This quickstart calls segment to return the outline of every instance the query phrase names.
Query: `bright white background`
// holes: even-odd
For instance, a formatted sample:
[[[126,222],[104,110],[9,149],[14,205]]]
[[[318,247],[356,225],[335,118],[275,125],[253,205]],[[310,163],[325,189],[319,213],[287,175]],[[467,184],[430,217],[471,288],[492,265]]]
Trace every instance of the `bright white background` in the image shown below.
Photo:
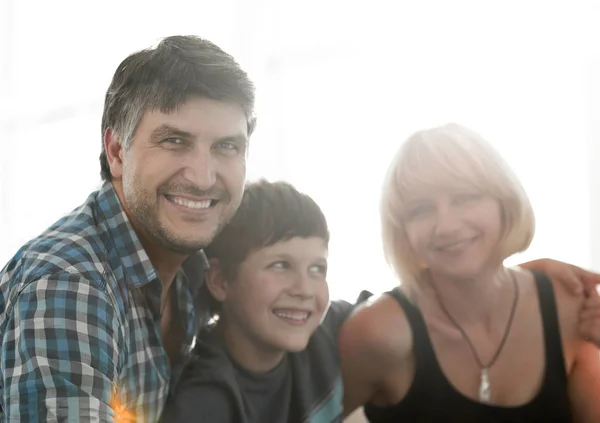
[[[249,178],[287,179],[318,200],[328,217],[332,234],[330,249],[330,284],[333,297],[352,299],[365,287],[377,293],[396,284],[382,259],[378,218],[378,201],[383,174],[394,151],[409,134],[424,127],[454,121],[470,126],[492,141],[515,168],[531,197],[538,219],[537,235],[530,251],[513,261],[549,256],[600,270],[600,201],[597,194],[600,184],[600,29],[599,1],[438,1],[262,0],[136,1],[0,0],[0,262],[5,263],[20,245],[83,201],[99,184],[100,122],[104,92],[118,63],[132,51],[149,46],[165,35],[194,33],[210,39],[231,53],[249,70],[258,85],[259,126],[251,145]]]

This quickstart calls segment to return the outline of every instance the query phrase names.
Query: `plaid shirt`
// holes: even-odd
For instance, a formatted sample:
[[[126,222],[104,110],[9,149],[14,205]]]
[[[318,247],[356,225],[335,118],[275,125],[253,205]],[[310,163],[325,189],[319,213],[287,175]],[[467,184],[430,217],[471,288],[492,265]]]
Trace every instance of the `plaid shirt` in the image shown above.
[[[0,274],[0,421],[40,422],[119,421],[126,415],[135,417],[138,422],[156,422],[164,405],[171,384],[180,368],[171,369],[160,336],[160,301],[162,286],[148,257],[126,216],[111,183],[105,183],[99,191],[92,193],[83,205],[53,225],[44,233],[21,248]],[[207,263],[202,252],[187,259],[175,280],[180,313],[186,328],[186,338],[181,352],[185,358],[191,350],[198,324],[196,313],[198,292]]]

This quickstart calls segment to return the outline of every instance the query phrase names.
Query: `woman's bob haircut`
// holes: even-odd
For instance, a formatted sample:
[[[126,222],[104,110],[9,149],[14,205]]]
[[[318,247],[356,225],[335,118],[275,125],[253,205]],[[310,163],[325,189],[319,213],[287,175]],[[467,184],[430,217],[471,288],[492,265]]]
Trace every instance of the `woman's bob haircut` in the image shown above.
[[[406,236],[402,216],[406,199],[409,195],[433,189],[449,189],[466,188],[475,189],[497,199],[501,207],[503,222],[503,233],[498,250],[499,265],[507,258],[528,248],[534,235],[535,221],[533,210],[523,187],[514,173],[493,146],[478,134],[465,127],[455,124],[446,125],[420,131],[409,137],[401,146],[392,161],[384,181],[380,209],[383,246],[385,257],[401,281],[409,290],[416,289],[423,268],[415,258]]]

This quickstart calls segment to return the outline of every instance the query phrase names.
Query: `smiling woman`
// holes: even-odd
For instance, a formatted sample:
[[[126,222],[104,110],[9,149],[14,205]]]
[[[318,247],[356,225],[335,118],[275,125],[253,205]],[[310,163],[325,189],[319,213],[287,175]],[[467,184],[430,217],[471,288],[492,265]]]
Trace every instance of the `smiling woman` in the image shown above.
[[[352,315],[342,330],[339,340],[345,392],[345,415],[363,404],[369,421],[375,423],[406,421],[440,423],[448,421],[483,422],[514,421],[567,422],[597,422],[600,418],[600,407],[595,399],[600,393],[600,357],[597,346],[580,334],[580,313],[583,309],[583,295],[573,296],[558,282],[552,283],[547,275],[503,266],[506,258],[527,249],[534,234],[533,210],[520,182],[495,149],[481,136],[462,126],[450,124],[417,132],[405,141],[392,161],[385,180],[381,204],[381,219],[386,258],[402,280],[402,284]]]

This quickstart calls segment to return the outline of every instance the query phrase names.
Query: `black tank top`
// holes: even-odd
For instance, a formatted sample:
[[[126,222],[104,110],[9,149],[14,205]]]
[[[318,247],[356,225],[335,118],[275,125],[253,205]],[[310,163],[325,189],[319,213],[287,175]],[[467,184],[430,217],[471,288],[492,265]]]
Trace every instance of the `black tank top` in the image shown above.
[[[445,377],[436,358],[423,316],[418,308],[398,289],[387,293],[396,299],[405,312],[413,334],[416,365],[414,380],[406,396],[396,405],[384,408],[369,405],[365,405],[365,413],[370,423],[407,423],[416,422],[423,423],[470,422],[493,423],[546,423],[571,422],[570,404],[567,395],[567,378],[560,333],[555,299],[551,282],[545,275],[535,275],[543,324],[546,363],[543,383],[539,392],[531,401],[522,406],[508,407],[483,404],[468,398],[457,391]]]

